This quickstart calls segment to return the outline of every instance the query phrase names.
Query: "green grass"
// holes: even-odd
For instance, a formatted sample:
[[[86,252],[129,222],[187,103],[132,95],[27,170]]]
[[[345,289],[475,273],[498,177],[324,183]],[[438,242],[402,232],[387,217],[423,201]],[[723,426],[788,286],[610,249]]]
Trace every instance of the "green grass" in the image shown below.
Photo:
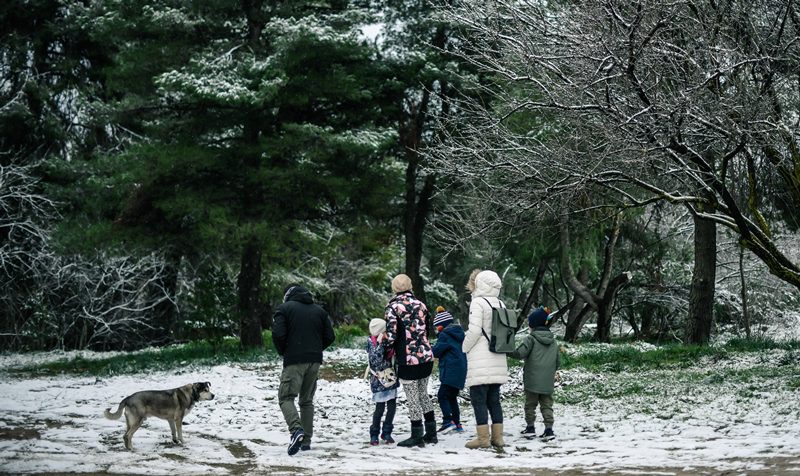
[[[366,342],[366,338],[369,334],[367,329],[364,325],[354,324],[350,324],[348,325],[340,325],[334,329],[336,338],[333,347],[346,348],[351,348]]]
[[[703,346],[674,344],[662,346],[655,349],[642,351],[630,345],[622,345],[571,355],[567,353],[562,353],[562,368],[574,368],[578,367],[593,371],[616,373],[633,370],[668,368],[684,368],[694,366],[701,357],[711,357],[715,360],[725,360],[735,353],[761,352],[767,350],[788,350],[793,354],[800,351],[800,341],[777,342],[770,340],[753,340],[735,339],[721,346]]]
[[[652,411],[660,415],[670,413],[660,406],[664,402],[676,402],[676,396],[690,395],[695,399],[694,390],[699,389],[706,391],[711,388],[719,389],[717,393],[700,392],[704,398],[711,398],[726,392],[734,394],[742,401],[753,399],[765,391],[795,390],[800,387],[800,381],[794,364],[783,364],[783,360],[795,362],[796,351],[792,350],[786,353],[776,364],[774,359],[751,359],[741,367],[719,367],[704,365],[681,365],[670,368],[641,367],[624,372],[610,372],[602,370],[603,364],[591,371],[590,377],[561,387],[554,395],[556,402],[562,404],[580,404],[601,400],[622,401],[629,396],[646,405],[653,405]],[[751,346],[749,351],[764,353]],[[656,356],[662,355],[654,351],[649,351]]]
[[[265,348],[244,350],[240,348],[238,339],[230,338],[218,342],[200,341],[170,346],[154,350],[149,350],[97,359],[86,359],[79,357],[14,369],[14,373],[46,375],[65,373],[102,376],[136,373],[146,371],[168,370],[189,364],[212,365],[234,362],[257,362],[273,360],[278,356],[271,344],[270,336],[267,330],[265,337]]]
[[[198,341],[175,345],[153,350],[149,350],[97,359],[86,359],[79,357],[14,369],[13,373],[26,374],[50,375],[65,373],[84,375],[104,376],[151,371],[168,370],[189,364],[202,365],[215,365],[224,363],[277,361],[279,357],[274,348],[271,337],[271,331],[265,330],[262,334],[264,349],[241,349],[237,338],[228,338],[212,341]],[[354,325],[346,325],[335,328],[336,340],[332,347],[351,347],[364,339],[368,332],[362,326]]]
[[[627,396],[643,403],[643,409],[649,404],[660,410],[667,409],[659,407],[662,402],[675,402],[678,395],[692,395],[692,389],[701,389],[718,388],[722,392],[731,392],[743,399],[750,399],[761,392],[783,389],[795,390],[800,383],[796,378],[792,379],[792,370],[788,367],[765,367],[759,366],[741,369],[708,370],[702,369],[687,369],[641,372],[629,374],[609,374],[603,379],[594,379],[563,386],[553,395],[556,403],[573,405],[602,400],[623,402]],[[704,393],[704,398],[713,398],[715,394]]]
[[[172,369],[188,365],[211,365],[242,362],[277,362],[279,358],[272,344],[271,331],[263,331],[264,349],[244,350],[240,348],[238,338],[229,338],[213,341],[201,341],[97,359],[72,358],[20,368],[12,369],[14,373],[48,375],[64,373],[103,376]],[[775,349],[788,350],[778,363],[778,368],[791,368],[800,358],[800,341],[777,342],[769,340],[753,340],[735,339],[721,346],[696,346],[668,345],[649,350],[642,350],[633,344],[620,344],[598,349],[574,347],[582,352],[562,353],[562,369],[580,368],[603,375],[662,369],[688,369],[698,365],[698,358],[711,356],[713,361],[723,361],[741,353],[762,352]],[[335,347],[358,347],[368,334],[364,325],[355,324],[336,327]],[[740,381],[746,381],[760,373],[774,373],[762,367],[738,371],[728,371],[724,374],[709,373],[702,377],[706,383],[715,383],[714,379],[735,378]],[[636,382],[631,382],[622,387],[605,389],[599,387],[592,390],[599,398],[612,398],[648,391]],[[800,381],[795,374],[785,385],[794,389],[800,388]],[[514,359],[509,359],[509,367],[515,368],[524,364]]]

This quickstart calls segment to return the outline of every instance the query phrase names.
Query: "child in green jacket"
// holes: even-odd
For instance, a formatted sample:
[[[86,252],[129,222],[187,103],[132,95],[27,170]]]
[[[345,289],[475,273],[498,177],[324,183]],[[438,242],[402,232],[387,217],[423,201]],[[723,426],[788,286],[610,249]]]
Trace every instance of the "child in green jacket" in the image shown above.
[[[560,365],[559,347],[547,324],[549,320],[549,311],[543,307],[538,307],[528,317],[530,333],[510,356],[524,361],[524,371],[523,380],[526,398],[525,405],[525,413],[526,427],[521,434],[531,437],[535,435],[535,428],[536,409],[539,405],[546,428],[539,438],[544,441],[555,439],[552,427],[554,423],[553,406],[553,398],[555,374]]]

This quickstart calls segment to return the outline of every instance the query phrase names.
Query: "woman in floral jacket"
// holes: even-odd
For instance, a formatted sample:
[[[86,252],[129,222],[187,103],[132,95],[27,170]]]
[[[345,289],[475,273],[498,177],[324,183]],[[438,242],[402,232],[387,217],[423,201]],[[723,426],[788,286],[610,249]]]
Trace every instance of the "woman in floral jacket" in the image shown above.
[[[395,294],[386,307],[385,316],[387,323],[387,344],[394,348],[398,366],[397,373],[405,392],[411,423],[411,437],[397,444],[400,446],[423,446],[427,443],[437,443],[436,428],[433,403],[427,394],[428,380],[433,368],[433,357],[432,348],[427,336],[432,324],[430,314],[425,304],[413,296],[411,280],[406,274],[399,274],[392,280],[392,289]]]

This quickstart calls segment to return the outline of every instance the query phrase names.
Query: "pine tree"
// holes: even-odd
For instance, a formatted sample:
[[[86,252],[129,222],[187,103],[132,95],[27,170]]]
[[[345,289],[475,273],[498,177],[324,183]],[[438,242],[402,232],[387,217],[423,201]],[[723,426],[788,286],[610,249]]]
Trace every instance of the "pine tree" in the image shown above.
[[[94,12],[96,34],[107,38],[115,52],[114,66],[108,69],[106,94],[115,99],[107,117],[131,142],[122,152],[112,151],[101,159],[107,178],[126,190],[109,203],[117,228],[136,244],[169,249],[177,265],[183,257],[210,254],[224,260],[239,256],[238,309],[242,344],[247,347],[261,346],[261,330],[263,266],[273,267],[293,258],[298,250],[308,245],[303,232],[309,223],[355,221],[360,210],[384,208],[386,175],[392,171],[383,164],[383,151],[395,138],[394,132],[382,126],[381,108],[386,71],[375,61],[373,50],[358,35],[357,24],[367,21],[363,13],[345,1],[322,5],[317,2],[294,2],[275,5],[260,1],[246,1],[234,9],[229,3],[137,2],[120,5],[115,1]]]

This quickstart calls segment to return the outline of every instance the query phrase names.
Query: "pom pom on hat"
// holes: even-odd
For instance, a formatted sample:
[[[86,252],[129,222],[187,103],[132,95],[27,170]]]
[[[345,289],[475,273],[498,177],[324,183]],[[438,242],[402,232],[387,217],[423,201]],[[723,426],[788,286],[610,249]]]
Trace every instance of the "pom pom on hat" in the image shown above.
[[[386,330],[386,321],[381,318],[375,318],[369,321],[369,331],[372,336],[378,336]]]
[[[441,312],[445,311],[445,309],[442,305],[436,307],[435,311],[437,314]]]
[[[529,326],[533,328],[546,326],[549,319],[550,309],[543,306],[540,306],[532,311],[528,317]]]

